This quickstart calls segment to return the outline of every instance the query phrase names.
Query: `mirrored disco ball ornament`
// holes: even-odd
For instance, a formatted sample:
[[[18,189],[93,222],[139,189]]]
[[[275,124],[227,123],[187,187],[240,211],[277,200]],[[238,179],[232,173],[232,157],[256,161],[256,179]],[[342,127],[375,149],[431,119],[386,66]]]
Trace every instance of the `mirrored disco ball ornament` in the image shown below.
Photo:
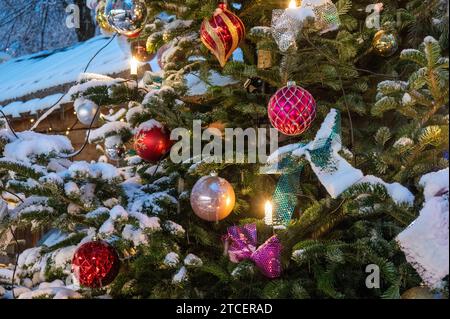
[[[111,27],[112,27],[119,33],[128,37],[137,37],[145,26],[148,16],[147,8],[144,0],[107,0],[105,10],[105,14]]]
[[[118,161],[124,158],[124,157],[126,153],[126,149],[124,145],[120,144],[117,145],[105,147],[105,152],[107,157],[111,160]]]
[[[80,123],[87,126],[93,125],[98,120],[100,113],[99,111],[98,113],[99,106],[95,103],[92,101],[84,99],[77,99],[75,102],[75,109],[77,117]]]
[[[109,285],[116,277],[120,268],[120,262],[119,257],[114,247],[103,241],[92,241],[84,244],[77,249],[72,259],[72,271],[76,279],[81,286],[92,288],[100,288]]]
[[[389,57],[393,55],[398,49],[398,40],[395,34],[384,30],[379,30],[375,35],[372,44],[373,49],[375,53],[381,56],[385,57]]]
[[[110,36],[115,33],[115,29],[111,27],[105,14],[105,5],[106,7],[105,1],[100,1],[97,6],[95,10],[96,10],[96,21],[103,35]]]
[[[310,128],[316,116],[316,102],[312,95],[305,89],[296,85],[295,82],[289,82],[287,86],[277,91],[272,97],[269,102],[268,109],[268,115],[272,125],[275,128],[285,135],[292,136],[300,135]]]
[[[202,177],[193,187],[190,198],[191,206],[195,214],[200,218],[206,221],[217,222],[228,217],[234,208],[235,204],[235,193],[230,183],[226,180],[217,176],[217,174],[213,173],[209,176]]]

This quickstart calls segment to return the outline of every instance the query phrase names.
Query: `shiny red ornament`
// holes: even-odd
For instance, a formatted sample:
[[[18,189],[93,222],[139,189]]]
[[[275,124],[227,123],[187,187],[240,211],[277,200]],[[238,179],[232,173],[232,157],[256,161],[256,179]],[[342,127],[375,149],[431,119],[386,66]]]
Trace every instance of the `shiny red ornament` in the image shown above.
[[[296,85],[295,82],[289,82],[287,86],[277,91],[270,100],[268,107],[268,115],[272,125],[283,134],[290,136],[300,135],[309,129],[316,116],[316,102],[313,96],[308,91],[301,87]]]
[[[134,39],[139,37],[141,33],[141,31],[140,31],[130,34],[125,35],[130,39]]]
[[[160,160],[169,152],[174,142],[170,140],[170,132],[159,126],[155,126],[150,129],[142,129],[135,135],[134,142],[134,147],[138,155],[143,159],[150,162],[156,162]]]
[[[240,43],[245,37],[245,27],[242,21],[234,14],[230,11],[225,3],[221,2],[211,18],[208,20],[203,21],[200,32],[201,39],[204,44],[218,59],[223,68],[232,54],[238,47]]]
[[[92,288],[100,288],[109,285],[116,277],[119,271],[120,265],[119,257],[115,249],[109,244],[103,241],[93,241],[84,244],[77,249],[72,260],[72,271],[81,286]]]

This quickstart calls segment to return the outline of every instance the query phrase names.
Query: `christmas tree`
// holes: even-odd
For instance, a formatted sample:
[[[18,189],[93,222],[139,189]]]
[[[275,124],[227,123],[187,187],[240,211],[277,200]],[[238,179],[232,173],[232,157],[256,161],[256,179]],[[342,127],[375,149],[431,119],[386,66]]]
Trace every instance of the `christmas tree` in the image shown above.
[[[68,92],[80,122],[90,127],[87,142],[97,144],[105,154],[92,163],[72,160],[78,154],[67,137],[26,131],[15,133],[4,119],[0,133],[2,207],[0,211],[0,235],[8,237],[1,249],[14,242],[14,230],[26,226],[51,230],[38,246],[21,252],[15,264],[0,270],[0,295],[9,298],[175,298],[396,298],[413,288],[436,298],[437,294],[448,295],[448,21],[446,1],[387,1],[373,5],[372,1],[343,0],[275,1],[117,1],[99,1],[94,11],[103,33],[131,48],[134,57],[130,78],[114,78],[85,73]],[[152,72],[143,69],[152,60]]]

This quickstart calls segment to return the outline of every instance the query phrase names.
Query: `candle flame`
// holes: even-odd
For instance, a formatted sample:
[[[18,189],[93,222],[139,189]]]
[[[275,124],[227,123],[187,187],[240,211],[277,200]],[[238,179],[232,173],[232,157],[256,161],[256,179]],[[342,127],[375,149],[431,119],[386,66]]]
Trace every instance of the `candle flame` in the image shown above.
[[[273,206],[271,202],[272,201],[267,200],[265,204],[265,221],[266,225],[272,225],[273,223]]]
[[[289,4],[289,8],[291,8],[292,9],[297,7],[297,5],[296,0],[291,0]]]

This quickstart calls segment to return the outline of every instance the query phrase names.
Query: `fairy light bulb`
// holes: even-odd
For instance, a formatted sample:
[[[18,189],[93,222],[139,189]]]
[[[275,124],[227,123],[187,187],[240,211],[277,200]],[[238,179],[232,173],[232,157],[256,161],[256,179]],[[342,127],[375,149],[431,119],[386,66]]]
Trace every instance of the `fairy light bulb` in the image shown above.
[[[130,74],[133,76],[137,76],[138,72],[138,61],[133,57],[130,62]]]
[[[297,5],[296,0],[291,0],[289,4],[289,8],[292,9],[297,8]]]
[[[269,226],[273,225],[273,206],[271,201],[267,200],[265,204],[265,224]]]

